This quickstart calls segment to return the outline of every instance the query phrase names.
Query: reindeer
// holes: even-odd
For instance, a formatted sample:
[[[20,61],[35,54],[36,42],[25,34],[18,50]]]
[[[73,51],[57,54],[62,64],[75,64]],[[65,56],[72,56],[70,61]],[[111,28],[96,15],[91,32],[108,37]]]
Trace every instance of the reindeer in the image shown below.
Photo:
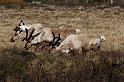
[[[29,35],[32,37],[28,37],[25,47],[28,49],[29,48],[33,45],[36,45],[38,49],[38,46],[42,45],[45,41],[46,44],[47,42],[49,46],[51,42],[52,43],[55,39],[56,41],[55,36],[59,35],[57,36],[61,37],[61,41],[65,39],[65,38],[71,34],[79,34],[80,30],[79,29],[65,28],[56,28],[44,27],[43,29],[43,33],[42,31],[41,36],[34,36],[38,34],[34,33],[36,34],[32,33]],[[59,42],[55,42],[55,43],[51,45],[53,46],[54,44],[54,46]],[[30,47],[27,46],[30,44]],[[59,41],[60,43],[60,40]]]
[[[82,52],[86,54],[88,51],[93,50],[93,51],[100,50],[100,47],[102,43],[105,39],[105,37],[103,36],[101,36],[97,38],[90,38],[83,34],[79,34],[81,35],[71,35],[66,38],[63,42],[61,42],[59,46],[55,48],[55,51],[63,51],[61,52],[66,51],[67,54],[71,52],[70,51],[76,50],[77,51],[78,49],[78,52]]]
[[[14,28],[15,33],[12,37],[10,41],[13,42],[17,41],[18,39],[22,39],[20,40],[25,41],[27,39],[28,35],[27,33],[29,32],[33,29],[37,29],[35,31],[39,32],[39,30],[40,32],[43,27],[40,23],[32,24],[33,25],[27,24],[23,21],[21,20],[19,24]],[[28,32],[26,32],[26,28],[28,31]]]

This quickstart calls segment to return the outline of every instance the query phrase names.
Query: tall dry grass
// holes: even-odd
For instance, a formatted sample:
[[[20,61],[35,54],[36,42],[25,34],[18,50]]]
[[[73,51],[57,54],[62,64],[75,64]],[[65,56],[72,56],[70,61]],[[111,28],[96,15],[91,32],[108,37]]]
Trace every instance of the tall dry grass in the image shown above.
[[[0,3],[22,3],[24,1],[22,0],[0,0]]]

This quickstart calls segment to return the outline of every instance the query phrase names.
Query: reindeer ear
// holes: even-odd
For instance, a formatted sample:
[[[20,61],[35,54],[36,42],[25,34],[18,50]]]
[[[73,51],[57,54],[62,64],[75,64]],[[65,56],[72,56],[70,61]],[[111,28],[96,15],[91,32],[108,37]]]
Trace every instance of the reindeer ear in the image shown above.
[[[24,21],[22,20],[19,22],[22,23]]]

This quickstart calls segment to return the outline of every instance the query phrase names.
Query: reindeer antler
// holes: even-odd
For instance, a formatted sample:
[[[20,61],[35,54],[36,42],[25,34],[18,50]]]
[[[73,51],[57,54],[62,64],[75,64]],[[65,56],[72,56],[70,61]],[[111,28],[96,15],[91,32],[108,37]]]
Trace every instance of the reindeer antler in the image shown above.
[[[58,44],[58,42],[62,39],[60,38],[60,34],[58,34],[58,37],[55,37],[55,35],[54,32],[51,33],[53,34],[53,41],[50,42],[49,44],[49,46],[51,46],[54,47],[56,44]],[[57,40],[56,39],[57,39]],[[55,41],[56,40],[56,41]]]
[[[57,45],[59,43],[60,44],[59,40],[60,41],[61,40],[60,35],[60,34],[57,35],[59,36],[55,38],[57,39],[53,44],[53,46]]]
[[[53,43],[56,38],[54,32],[52,32],[53,37],[53,41],[52,41]]]
[[[33,38],[39,35],[41,32],[38,33],[31,37],[33,37]]]
[[[33,34],[35,30],[36,29],[33,29],[28,37],[28,36],[28,31],[25,33],[27,33],[26,36],[27,34],[26,38],[27,37],[29,38],[26,39],[27,41],[26,45],[25,43],[25,48],[28,49],[33,46],[31,44],[28,48],[28,45],[30,41],[30,39],[35,37],[39,35],[41,32],[38,33],[34,35]]]
[[[56,38],[54,32],[52,32],[53,38],[53,39],[50,43],[49,41],[49,46],[53,46],[53,42],[54,43]]]
[[[32,36],[32,34],[33,34],[35,29],[33,29],[30,34],[28,38],[27,39],[28,42]]]
[[[27,40],[28,36],[28,30],[29,29],[25,28],[26,32],[26,37],[21,41]]]
[[[27,36],[26,41],[27,41],[24,48],[29,49],[32,45],[29,47],[27,47],[28,44],[32,36],[32,34],[33,34],[35,29],[32,30],[28,38],[28,30],[26,28],[26,38]]]

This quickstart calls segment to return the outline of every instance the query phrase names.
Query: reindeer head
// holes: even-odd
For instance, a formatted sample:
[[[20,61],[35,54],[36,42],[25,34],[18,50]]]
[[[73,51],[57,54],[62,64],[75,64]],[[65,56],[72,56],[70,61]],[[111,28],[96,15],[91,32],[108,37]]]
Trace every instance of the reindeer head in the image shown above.
[[[106,40],[105,36],[100,36],[100,41],[105,41]]]
[[[26,23],[21,20],[19,24],[14,28],[15,34],[12,36],[11,41],[12,42],[14,42],[19,39],[22,38],[24,39],[26,37],[26,33],[25,34],[22,32],[26,32],[27,26],[26,27]]]

